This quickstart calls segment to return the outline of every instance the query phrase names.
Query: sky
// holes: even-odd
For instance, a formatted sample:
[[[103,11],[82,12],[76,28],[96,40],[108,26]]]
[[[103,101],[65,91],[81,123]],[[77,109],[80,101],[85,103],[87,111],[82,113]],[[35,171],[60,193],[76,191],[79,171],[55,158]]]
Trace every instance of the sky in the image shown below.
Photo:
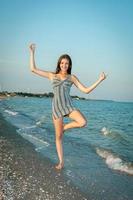
[[[57,0],[0,0],[0,91],[19,92],[24,92],[45,93],[52,92],[52,87],[49,80],[35,74],[30,71],[29,62],[29,44],[34,43],[36,44],[35,60],[38,69],[49,71],[55,71],[58,58],[63,54],[66,53],[70,55],[73,63],[72,74],[76,75],[83,84],[88,87],[97,81],[101,72],[104,71],[108,76],[98,87],[89,94],[85,94],[78,89],[73,85],[71,91],[71,95],[76,95],[91,99],[100,99],[120,101],[133,101],[133,67],[132,63],[133,53],[133,0],[69,0],[65,1]]]

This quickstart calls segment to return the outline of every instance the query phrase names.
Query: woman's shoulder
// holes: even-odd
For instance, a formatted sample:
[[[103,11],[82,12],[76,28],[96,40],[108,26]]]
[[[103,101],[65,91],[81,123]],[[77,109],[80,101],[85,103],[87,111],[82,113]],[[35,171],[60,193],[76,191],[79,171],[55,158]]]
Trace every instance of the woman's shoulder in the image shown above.
[[[71,80],[72,83],[74,83],[75,75],[73,74],[69,74],[70,79],[68,80]]]
[[[74,80],[79,78],[75,75],[73,74],[72,74],[71,75],[71,79]]]

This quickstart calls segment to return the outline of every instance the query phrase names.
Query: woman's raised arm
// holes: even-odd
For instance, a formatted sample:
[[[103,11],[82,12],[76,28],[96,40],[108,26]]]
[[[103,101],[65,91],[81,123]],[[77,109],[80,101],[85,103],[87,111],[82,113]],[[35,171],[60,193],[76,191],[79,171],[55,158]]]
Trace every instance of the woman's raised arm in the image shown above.
[[[29,46],[30,50],[30,68],[32,72],[44,77],[50,79],[51,81],[53,74],[54,73],[47,71],[41,70],[36,68],[35,59],[35,47],[36,49],[35,44],[32,44]]]
[[[72,78],[73,82],[77,88],[81,90],[81,91],[85,93],[89,93],[97,87],[102,81],[106,79],[106,76],[104,72],[103,71],[100,75],[99,79],[93,84],[89,87],[84,86],[75,75],[72,75]]]

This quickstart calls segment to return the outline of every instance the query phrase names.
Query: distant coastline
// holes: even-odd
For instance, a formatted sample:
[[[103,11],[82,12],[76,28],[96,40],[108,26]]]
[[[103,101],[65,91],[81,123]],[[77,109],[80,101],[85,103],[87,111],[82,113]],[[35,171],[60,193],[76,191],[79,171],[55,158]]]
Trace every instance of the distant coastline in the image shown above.
[[[51,92],[47,93],[34,93],[20,92],[12,92],[2,91],[4,92],[0,92],[0,98],[12,97],[16,96],[29,97],[37,97],[41,98],[44,97],[50,97],[51,98],[55,95]],[[75,95],[70,97],[77,99],[88,100],[86,98],[77,96],[78,95]]]
[[[0,93],[0,99],[4,99],[4,98],[17,96],[26,97],[37,97],[41,98],[46,97],[51,98],[55,95],[51,92],[47,93],[36,93],[20,92],[13,92],[3,91],[1,92]],[[86,100],[90,101],[88,100],[101,101],[109,101],[114,102],[113,100],[95,99],[89,99],[84,97],[80,97],[76,95],[71,95],[72,98],[79,100]]]

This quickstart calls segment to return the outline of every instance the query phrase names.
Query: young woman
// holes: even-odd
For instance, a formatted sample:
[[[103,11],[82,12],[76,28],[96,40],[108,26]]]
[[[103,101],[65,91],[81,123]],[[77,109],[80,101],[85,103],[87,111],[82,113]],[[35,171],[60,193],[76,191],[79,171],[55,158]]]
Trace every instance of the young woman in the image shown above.
[[[75,108],[72,102],[69,92],[72,85],[73,84],[80,90],[85,93],[89,93],[99,85],[106,77],[104,73],[105,72],[102,72],[99,78],[94,84],[89,87],[85,87],[79,80],[75,75],[71,75],[72,63],[70,56],[66,54],[61,56],[58,61],[57,65],[56,72],[52,72],[41,70],[36,67],[34,55],[35,53],[35,44],[31,44],[29,48],[30,48],[30,68],[32,72],[49,79],[51,82],[53,87],[54,97],[52,103],[52,116],[55,129],[56,139],[56,147],[58,155],[59,161],[60,162],[56,165],[56,169],[60,169],[63,168],[64,164],[63,154],[62,141],[64,131],[71,128],[83,127],[85,126],[87,122],[85,117],[84,116],[79,110]],[[73,120],[70,123],[64,124],[62,118],[66,116]]]

